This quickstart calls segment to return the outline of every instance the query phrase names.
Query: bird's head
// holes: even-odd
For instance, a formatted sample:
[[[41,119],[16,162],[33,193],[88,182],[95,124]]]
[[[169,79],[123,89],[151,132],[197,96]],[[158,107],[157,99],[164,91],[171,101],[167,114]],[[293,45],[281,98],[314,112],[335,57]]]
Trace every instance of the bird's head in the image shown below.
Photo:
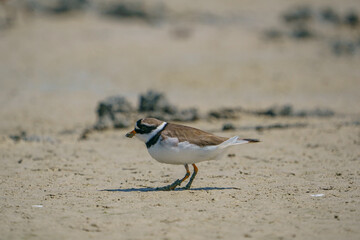
[[[132,138],[134,136],[138,137],[141,140],[146,143],[147,142],[160,131],[163,130],[166,125],[166,122],[153,118],[143,118],[145,119],[140,119],[136,122],[134,130],[131,131],[126,134],[126,137]]]

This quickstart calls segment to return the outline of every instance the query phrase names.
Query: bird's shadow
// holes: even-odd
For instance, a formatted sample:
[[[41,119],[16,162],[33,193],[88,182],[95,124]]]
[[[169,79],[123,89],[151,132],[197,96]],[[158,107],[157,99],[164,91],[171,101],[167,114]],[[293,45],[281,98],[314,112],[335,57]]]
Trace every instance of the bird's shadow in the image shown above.
[[[145,187],[143,188],[133,188],[115,189],[107,189],[99,190],[99,191],[118,192],[154,192],[167,191],[162,189],[156,188]],[[232,187],[205,187],[201,188],[190,188],[192,189],[177,188],[170,191],[188,191],[186,190],[193,191],[203,191],[222,190],[229,190],[231,189],[236,190],[240,190],[240,188]]]

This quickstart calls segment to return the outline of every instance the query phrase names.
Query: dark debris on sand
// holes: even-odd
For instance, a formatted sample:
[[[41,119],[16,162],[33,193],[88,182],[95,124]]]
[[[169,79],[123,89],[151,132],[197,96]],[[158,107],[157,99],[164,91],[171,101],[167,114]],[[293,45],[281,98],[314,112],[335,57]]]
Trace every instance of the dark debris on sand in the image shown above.
[[[128,127],[132,124],[131,119],[131,113],[135,110],[128,101],[127,101],[125,97],[121,96],[113,96],[101,101],[100,101],[96,110],[98,119],[94,126],[95,130],[103,130],[111,127],[116,128],[124,128]]]
[[[94,130],[99,131],[113,128],[118,129],[130,127],[138,118],[145,117],[153,117],[167,121],[178,121],[185,122],[194,121],[200,118],[197,108],[180,109],[169,102],[165,95],[162,93],[151,90],[139,96],[139,106],[135,109],[128,100],[123,96],[111,96],[99,102],[96,112],[97,114],[97,122],[92,126],[84,129],[80,136],[80,140],[87,139],[89,134]]]
[[[89,134],[93,131],[100,131],[108,129],[118,129],[131,127],[137,119],[147,117],[152,117],[167,121],[191,122],[200,119],[208,120],[209,119],[221,119],[234,120],[239,119],[242,114],[247,114],[260,116],[277,117],[330,117],[335,115],[335,112],[326,108],[318,108],[307,110],[295,110],[293,106],[289,104],[273,106],[265,109],[255,110],[247,110],[239,107],[229,108],[219,108],[208,111],[207,114],[200,115],[198,109],[194,108],[181,109],[174,105],[169,101],[164,93],[151,90],[139,95],[139,103],[137,107],[133,107],[129,101],[125,97],[120,95],[108,97],[104,100],[100,101],[96,109],[97,117],[96,123],[92,126],[84,129],[79,140],[87,139]],[[252,126],[248,128],[260,131],[271,129],[280,129],[298,127],[304,127],[304,124],[275,124],[267,126]],[[233,123],[227,123],[222,126],[224,131],[240,129],[244,130],[248,129],[247,127],[237,128]]]
[[[79,139],[82,140],[87,139],[89,134],[94,130],[98,131],[105,130],[111,128],[126,128],[130,126],[133,122],[133,113],[135,112],[135,108],[131,104],[125,97],[119,95],[115,96],[111,96],[99,102],[96,110],[97,116],[97,121],[93,126],[85,128],[81,134]]]
[[[249,111],[249,113],[250,113],[258,115],[263,115],[273,117],[330,117],[335,115],[335,112],[330,109],[326,108],[318,108],[307,110],[295,110],[292,105],[286,104],[284,105],[278,105],[270,107],[266,109],[261,110]]]
[[[25,131],[21,131],[20,133],[12,135],[11,135],[8,137],[16,142],[22,141],[29,142],[41,142],[52,143],[52,144],[57,142],[57,140],[49,136],[31,135],[30,135]]]
[[[301,41],[315,39],[328,47],[335,56],[349,56],[360,53],[360,46],[359,41],[360,37],[359,33],[360,23],[359,14],[353,9],[349,9],[346,13],[341,13],[336,9],[326,6],[321,8],[317,8],[309,6],[295,6],[284,11],[281,15],[281,21],[277,27],[275,28],[266,29],[263,35],[266,40],[271,40],[273,41],[285,38]]]
[[[103,15],[119,19],[134,19],[143,20],[144,22],[151,23],[157,22],[163,19],[165,15],[165,11],[166,9],[163,3],[159,2],[152,4],[145,4],[145,1],[123,1],[121,2],[116,2],[105,7],[105,9],[100,10]]]
[[[186,122],[198,120],[199,118],[198,110],[196,108],[180,109],[169,102],[166,96],[162,93],[150,90],[144,94],[140,94],[140,98],[138,111],[143,115],[145,114],[149,117],[153,117],[161,119],[167,121],[179,121]]]
[[[55,0],[51,1],[45,0],[31,0],[33,1],[28,1],[26,2],[27,6],[28,9],[37,12],[41,12],[49,14],[64,14],[75,11],[80,10],[84,8],[90,4],[88,0]]]
[[[241,110],[243,109],[239,108],[220,108],[218,109],[214,109],[209,111],[207,115],[209,118],[222,119],[238,119],[240,116]]]

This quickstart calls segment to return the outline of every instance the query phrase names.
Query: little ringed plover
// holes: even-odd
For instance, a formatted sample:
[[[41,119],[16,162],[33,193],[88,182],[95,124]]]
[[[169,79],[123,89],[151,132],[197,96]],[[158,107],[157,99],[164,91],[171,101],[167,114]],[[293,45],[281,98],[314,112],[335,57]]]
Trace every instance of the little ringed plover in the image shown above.
[[[256,139],[240,139],[236,136],[230,138],[217,136],[207,132],[194,128],[178,124],[170,123],[153,118],[143,118],[145,119],[140,119],[136,122],[134,130],[126,134],[126,137],[132,138],[134,135],[145,143],[149,153],[154,159],[162,163],[181,165],[184,165],[186,170],[186,174],[182,179],[178,179],[173,183],[165,187],[157,188],[159,190],[173,190],[189,177],[190,173],[188,165],[192,164],[194,171],[185,189],[189,189],[198,171],[198,169],[195,163],[210,160],[219,159],[228,147],[241,144],[260,142]]]

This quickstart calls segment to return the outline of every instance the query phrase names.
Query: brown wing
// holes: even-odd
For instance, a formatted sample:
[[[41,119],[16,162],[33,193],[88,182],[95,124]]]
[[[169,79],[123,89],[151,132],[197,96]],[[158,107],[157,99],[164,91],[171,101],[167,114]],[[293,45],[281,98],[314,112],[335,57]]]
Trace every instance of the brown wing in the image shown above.
[[[186,126],[175,124],[169,123],[161,133],[161,135],[165,140],[167,137],[171,137],[171,138],[175,137],[179,139],[179,142],[187,141],[190,143],[198,145],[198,146],[217,145],[227,140],[229,138],[217,136],[198,129]]]

